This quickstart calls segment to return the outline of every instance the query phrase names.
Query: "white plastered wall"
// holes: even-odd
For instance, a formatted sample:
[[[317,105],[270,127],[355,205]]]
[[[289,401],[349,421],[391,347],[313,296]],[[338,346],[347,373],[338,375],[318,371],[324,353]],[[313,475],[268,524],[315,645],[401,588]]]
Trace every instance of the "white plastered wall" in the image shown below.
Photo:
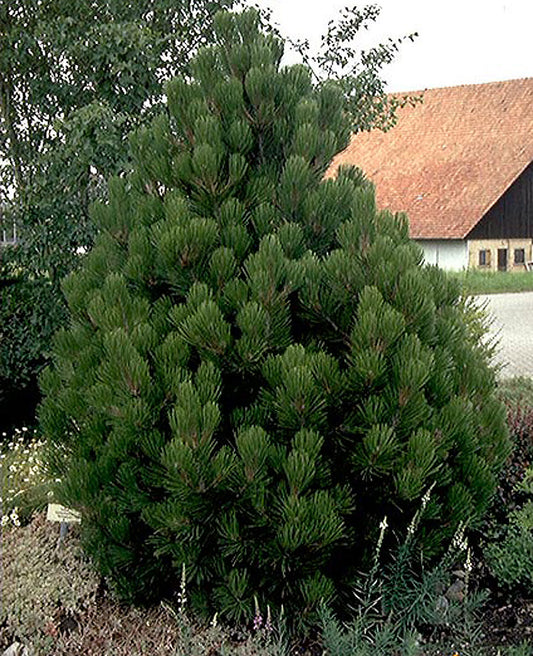
[[[457,271],[468,268],[468,247],[466,241],[457,239],[443,240],[427,240],[416,240],[416,242],[422,249],[424,253],[424,258],[426,263],[436,265],[444,270]]]

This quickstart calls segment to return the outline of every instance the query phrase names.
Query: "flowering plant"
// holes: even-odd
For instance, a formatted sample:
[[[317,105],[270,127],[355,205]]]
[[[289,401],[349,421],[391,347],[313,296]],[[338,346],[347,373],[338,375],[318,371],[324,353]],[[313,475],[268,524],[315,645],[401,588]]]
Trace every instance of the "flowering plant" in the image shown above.
[[[47,500],[47,495],[50,488],[49,480],[45,472],[42,461],[44,442],[40,437],[35,429],[23,428],[13,430],[11,437],[4,433],[0,453],[0,522],[2,527],[11,526],[19,526],[27,520],[35,510],[44,506]]]

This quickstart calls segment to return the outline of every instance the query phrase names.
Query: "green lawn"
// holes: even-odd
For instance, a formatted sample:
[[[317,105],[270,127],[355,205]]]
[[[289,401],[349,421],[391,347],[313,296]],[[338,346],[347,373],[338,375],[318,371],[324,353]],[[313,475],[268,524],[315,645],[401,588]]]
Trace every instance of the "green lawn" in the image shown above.
[[[457,272],[449,272],[449,275],[459,280],[463,288],[464,293],[469,294],[485,294],[509,292],[514,292],[533,291],[533,271],[513,272],[485,272],[474,270]]]

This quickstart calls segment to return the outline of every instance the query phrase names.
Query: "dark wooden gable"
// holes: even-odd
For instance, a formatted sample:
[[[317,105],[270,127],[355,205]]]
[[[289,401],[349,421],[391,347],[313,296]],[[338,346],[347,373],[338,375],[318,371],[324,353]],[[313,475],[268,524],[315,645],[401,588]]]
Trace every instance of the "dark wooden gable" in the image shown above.
[[[467,239],[496,239],[519,238],[533,238],[533,161],[488,211],[473,229],[467,235]]]

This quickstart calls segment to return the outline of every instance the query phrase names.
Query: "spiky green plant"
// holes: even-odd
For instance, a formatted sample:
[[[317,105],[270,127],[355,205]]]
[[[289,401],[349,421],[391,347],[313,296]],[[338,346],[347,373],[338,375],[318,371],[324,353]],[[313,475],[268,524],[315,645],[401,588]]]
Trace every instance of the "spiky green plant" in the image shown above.
[[[384,514],[393,530],[405,528],[426,489],[434,487],[418,532],[423,549],[435,553],[459,523],[476,520],[489,503],[507,448],[504,410],[494,396],[494,377],[485,352],[466,322],[456,285],[435,269],[423,268],[421,250],[409,240],[407,218],[376,210],[373,188],[356,169],[341,169],[335,179],[322,179],[333,155],[349,142],[342,93],[330,82],[315,87],[305,66],[280,67],[284,45],[274,36],[261,33],[255,11],[238,15],[222,14],[216,18],[216,45],[199,53],[192,66],[192,80],[175,79],[168,87],[168,112],[132,138],[133,172],[129,177],[110,181],[108,202],[93,209],[101,233],[82,269],[64,282],[70,312],[70,327],[56,336],[55,364],[43,377],[42,425],[50,441],[50,467],[61,480],[57,493],[64,503],[82,511],[86,547],[125,598],[148,600],[176,591],[184,564],[192,605],[238,619],[253,618],[254,598],[299,618],[309,616],[322,600],[335,601],[369,559]]]

